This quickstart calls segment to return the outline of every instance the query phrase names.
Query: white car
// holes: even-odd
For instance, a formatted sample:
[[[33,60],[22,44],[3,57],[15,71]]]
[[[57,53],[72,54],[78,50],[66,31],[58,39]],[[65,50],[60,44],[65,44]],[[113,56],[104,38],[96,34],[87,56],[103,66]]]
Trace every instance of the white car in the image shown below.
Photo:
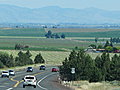
[[[15,76],[15,71],[13,70],[9,70],[9,75],[11,76]]]
[[[5,77],[9,78],[9,72],[7,71],[2,71],[1,77]]]
[[[35,76],[31,75],[28,75],[24,77],[23,80],[24,80],[23,83],[23,88],[25,88],[25,86],[34,86],[32,87],[36,88],[37,80]]]

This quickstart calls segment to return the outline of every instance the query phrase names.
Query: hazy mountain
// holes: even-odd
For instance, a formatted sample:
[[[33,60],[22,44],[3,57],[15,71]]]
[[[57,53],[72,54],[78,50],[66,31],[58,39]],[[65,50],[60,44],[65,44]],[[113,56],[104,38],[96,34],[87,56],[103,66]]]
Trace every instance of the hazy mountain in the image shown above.
[[[22,7],[15,6],[9,5],[0,5],[0,23],[85,23],[89,24],[94,23],[92,24],[107,23],[120,23],[120,11],[110,11],[94,8],[79,9],[67,8],[61,8],[56,6],[52,6],[40,8],[33,9]]]

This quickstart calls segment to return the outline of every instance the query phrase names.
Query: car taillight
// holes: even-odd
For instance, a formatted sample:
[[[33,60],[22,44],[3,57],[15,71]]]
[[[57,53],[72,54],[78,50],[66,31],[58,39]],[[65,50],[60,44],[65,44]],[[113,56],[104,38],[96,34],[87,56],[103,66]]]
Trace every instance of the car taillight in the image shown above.
[[[36,82],[36,80],[33,81]]]

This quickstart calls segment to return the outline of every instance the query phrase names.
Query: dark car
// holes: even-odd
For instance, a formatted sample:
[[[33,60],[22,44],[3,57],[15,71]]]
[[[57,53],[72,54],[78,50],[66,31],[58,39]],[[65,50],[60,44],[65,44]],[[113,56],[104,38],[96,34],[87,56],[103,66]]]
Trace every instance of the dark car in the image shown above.
[[[52,72],[57,72],[60,71],[56,68],[52,68]]]
[[[27,70],[27,72],[33,72],[33,67],[28,67]]]
[[[45,70],[47,68],[43,65],[41,65],[40,68],[40,70]]]

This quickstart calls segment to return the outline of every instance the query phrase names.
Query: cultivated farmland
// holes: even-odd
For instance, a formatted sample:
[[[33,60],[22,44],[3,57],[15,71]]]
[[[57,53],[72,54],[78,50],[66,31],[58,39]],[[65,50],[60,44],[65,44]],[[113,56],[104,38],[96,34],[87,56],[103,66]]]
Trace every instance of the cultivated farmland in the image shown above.
[[[88,29],[89,28],[85,29],[73,28],[68,29],[64,28],[63,29],[55,28],[56,29],[50,28],[45,29],[41,28],[9,28],[1,28],[0,31],[0,49],[14,50],[15,43],[16,44],[27,45],[29,46],[29,50],[40,51],[38,50],[47,51],[69,51],[75,47],[87,48],[90,44],[101,44],[103,45],[105,41],[110,39],[110,37],[119,37],[120,33],[120,29]],[[54,33],[58,33],[60,36],[63,32],[65,34],[66,38],[67,39],[47,39],[43,36],[48,32],[46,31],[51,30],[53,34]],[[96,43],[94,41],[95,37],[98,37],[98,41],[100,42]]]
[[[52,28],[54,29],[45,29],[46,33],[48,30],[50,30],[54,33],[59,33],[60,34],[64,33],[67,37],[95,37],[106,38],[115,37],[119,37],[120,33],[120,29],[99,29],[95,28],[91,29],[92,28],[88,29],[90,28],[70,28],[72,29],[68,28]]]

